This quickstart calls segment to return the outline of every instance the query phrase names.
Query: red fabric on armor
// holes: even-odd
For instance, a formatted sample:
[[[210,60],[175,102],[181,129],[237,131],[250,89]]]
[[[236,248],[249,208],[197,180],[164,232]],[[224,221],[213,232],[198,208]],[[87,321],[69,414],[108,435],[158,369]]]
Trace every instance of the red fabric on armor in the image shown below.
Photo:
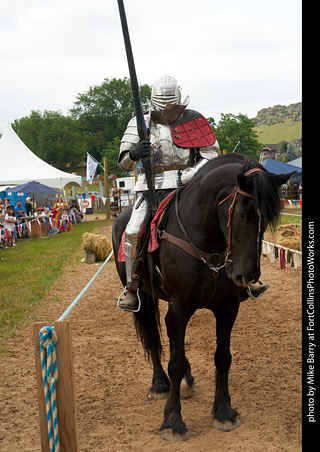
[[[216,142],[216,138],[214,133],[208,121],[202,116],[201,116],[183,123],[175,125],[171,127],[172,138],[175,144],[180,147],[184,148],[195,147],[204,147],[212,145]]]
[[[124,246],[125,238],[125,229],[123,232],[121,241],[118,252],[118,261],[121,262],[125,262]]]
[[[162,200],[151,223],[151,230],[149,242],[148,247],[148,252],[152,252],[156,250],[159,246],[156,233],[156,227],[167,204],[175,192],[177,190],[173,190],[167,197]],[[124,246],[125,240],[125,230],[124,230],[118,252],[118,262],[125,262]]]
[[[163,199],[159,206],[155,215],[151,223],[151,230],[149,242],[148,247],[148,252],[152,252],[156,250],[159,246],[156,233],[156,227],[167,204],[173,195],[176,191],[177,190],[173,190],[167,197]]]

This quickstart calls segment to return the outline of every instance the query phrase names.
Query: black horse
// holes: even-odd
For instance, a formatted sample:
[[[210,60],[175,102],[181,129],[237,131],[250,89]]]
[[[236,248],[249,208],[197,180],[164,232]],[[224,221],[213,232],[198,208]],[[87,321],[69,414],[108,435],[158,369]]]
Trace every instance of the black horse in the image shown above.
[[[214,313],[216,320],[216,349],[214,357],[216,369],[216,389],[212,412],[215,427],[227,432],[241,425],[238,414],[232,407],[228,387],[228,376],[231,363],[230,342],[231,331],[237,315],[242,292],[245,288],[259,280],[261,245],[263,234],[269,224],[275,225],[281,209],[279,187],[291,177],[292,173],[277,175],[268,172],[256,161],[241,154],[234,153],[221,156],[208,162],[195,176],[187,186],[176,195],[175,203],[171,205],[165,229],[160,232],[160,247],[149,256],[140,285],[141,309],[134,314],[136,327],[143,346],[153,364],[153,377],[149,397],[159,398],[169,396],[164,411],[164,421],[161,427],[161,437],[167,440],[185,440],[189,438],[186,425],[182,419],[180,397],[186,387],[188,396],[192,395],[193,379],[188,361],[185,355],[184,341],[187,324],[197,309],[206,308]],[[159,298],[168,301],[168,310],[165,319],[170,345],[170,358],[168,368],[168,378],[161,364],[161,343],[159,329]],[[113,229],[113,243],[117,269],[123,285],[126,284],[124,263],[118,261],[117,257],[122,235],[131,214],[131,209],[127,209],[116,219]],[[153,278],[150,284],[150,273]]]

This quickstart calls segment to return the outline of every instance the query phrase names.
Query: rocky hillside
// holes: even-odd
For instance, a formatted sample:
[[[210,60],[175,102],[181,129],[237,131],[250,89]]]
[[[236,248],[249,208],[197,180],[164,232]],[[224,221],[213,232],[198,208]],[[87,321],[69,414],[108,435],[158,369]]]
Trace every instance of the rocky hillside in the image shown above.
[[[295,103],[288,106],[278,105],[272,107],[264,108],[260,110],[255,118],[253,118],[254,122],[256,126],[265,125],[271,125],[288,122],[298,122],[302,120],[302,102],[298,102],[300,103]]]

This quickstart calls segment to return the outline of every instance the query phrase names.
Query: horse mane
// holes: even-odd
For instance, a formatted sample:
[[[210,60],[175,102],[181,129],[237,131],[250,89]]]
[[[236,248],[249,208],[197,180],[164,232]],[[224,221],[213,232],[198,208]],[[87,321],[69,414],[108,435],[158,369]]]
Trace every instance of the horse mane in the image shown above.
[[[211,160],[201,168],[192,180],[192,183],[199,183],[204,177],[209,176],[211,171],[230,165],[238,169],[235,176],[234,185],[239,185],[241,189],[252,194],[255,205],[259,211],[263,224],[268,225],[268,223],[273,230],[276,226],[280,215],[281,205],[279,190],[279,184],[276,175],[267,171],[261,164],[251,157],[238,153],[230,153],[232,154],[221,155],[216,158]],[[255,172],[246,178],[245,173],[254,168],[258,168],[263,171]]]
[[[279,183],[277,178],[273,173],[269,173],[263,166],[253,159],[250,159],[243,167],[237,178],[238,182],[242,189],[246,190],[252,194],[255,205],[259,211],[263,225],[270,225],[271,229],[275,229],[279,220],[281,208],[281,201],[279,189]],[[243,175],[252,168],[258,168],[263,170],[258,172],[254,173],[247,177]]]

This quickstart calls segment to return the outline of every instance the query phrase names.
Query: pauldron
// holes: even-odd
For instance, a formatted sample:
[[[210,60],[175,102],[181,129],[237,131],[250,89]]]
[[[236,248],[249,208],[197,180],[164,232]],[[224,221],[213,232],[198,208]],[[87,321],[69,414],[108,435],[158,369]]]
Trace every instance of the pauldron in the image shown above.
[[[193,110],[185,110],[181,115],[176,122],[171,125],[171,132],[173,141],[178,147],[187,148],[195,147],[197,148],[211,146],[215,144],[216,138],[214,133],[208,121],[199,113]]]

